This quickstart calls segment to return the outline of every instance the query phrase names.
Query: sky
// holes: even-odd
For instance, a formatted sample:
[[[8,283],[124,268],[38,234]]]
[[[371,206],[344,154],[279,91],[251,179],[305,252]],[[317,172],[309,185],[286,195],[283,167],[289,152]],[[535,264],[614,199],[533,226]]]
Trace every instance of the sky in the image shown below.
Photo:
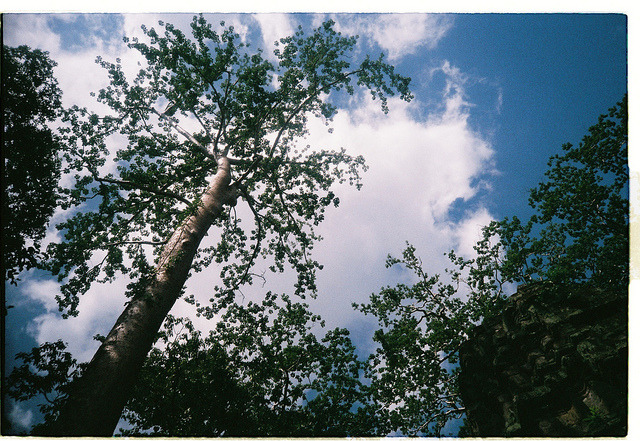
[[[315,248],[314,256],[325,268],[318,274],[318,298],[310,301],[312,310],[325,318],[328,327],[348,327],[363,356],[372,351],[371,334],[376,324],[351,308],[353,302],[361,303],[382,287],[408,281],[406,271],[384,268],[387,254],[400,255],[407,241],[415,246],[428,273],[440,273],[448,265],[444,254],[452,249],[469,257],[482,227],[492,220],[515,215],[525,218],[532,214],[527,204],[528,190],[542,180],[548,159],[567,142],[578,143],[600,115],[619,101],[627,90],[627,16],[618,14],[241,14],[206,16],[213,24],[224,18],[251,44],[271,51],[273,41],[292,32],[299,24],[309,29],[332,17],[342,33],[360,35],[357,51],[377,55],[382,51],[401,74],[411,77],[414,100],[408,104],[392,98],[387,116],[363,94],[342,101],[329,134],[321,121],[310,120],[310,135],[302,143],[329,149],[346,148],[348,153],[364,155],[368,166],[360,192],[347,185],[334,188],[341,202],[337,209],[329,209],[318,231],[325,238]],[[58,64],[56,71],[65,107],[77,104],[99,112],[102,108],[88,94],[106,85],[107,75],[93,62],[97,54],[110,61],[120,57],[126,69],[135,69],[136,57],[122,42],[122,36],[142,36],[139,25],[155,26],[160,18],[186,30],[193,14],[10,14],[4,16],[4,44],[11,46],[24,44],[47,51]],[[15,354],[47,341],[64,340],[79,361],[88,361],[99,344],[91,338],[97,333],[106,335],[123,308],[125,280],[94,287],[81,300],[79,317],[62,320],[53,297],[60,290],[56,281],[39,272],[28,272],[18,287],[7,287],[7,303],[15,305],[7,317],[5,355],[10,371]],[[265,291],[291,292],[293,280],[287,273],[280,277],[269,275],[265,285],[244,290],[247,299],[258,299]],[[216,281],[215,267],[196,275],[188,280],[186,291],[206,300],[206,287]],[[10,403],[13,423],[26,428],[40,420],[36,410],[27,404]],[[171,314],[194,316],[193,307],[179,300]],[[196,319],[197,325],[206,330],[213,323]],[[52,222],[63,220],[66,214],[58,210]],[[59,239],[51,228],[46,240]]]

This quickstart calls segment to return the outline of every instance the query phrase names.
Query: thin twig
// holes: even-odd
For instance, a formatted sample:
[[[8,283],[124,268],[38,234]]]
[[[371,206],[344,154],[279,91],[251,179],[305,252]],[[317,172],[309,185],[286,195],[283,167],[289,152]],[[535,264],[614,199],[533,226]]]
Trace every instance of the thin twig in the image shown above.
[[[309,102],[323,92],[344,80],[350,76],[355,74],[361,71],[363,69],[360,69],[343,75],[340,79],[336,80],[317,90],[314,90],[306,99],[297,106],[293,110],[282,126],[278,133],[269,153],[269,156],[272,157],[283,133],[288,127],[288,126],[293,119],[306,105]]]

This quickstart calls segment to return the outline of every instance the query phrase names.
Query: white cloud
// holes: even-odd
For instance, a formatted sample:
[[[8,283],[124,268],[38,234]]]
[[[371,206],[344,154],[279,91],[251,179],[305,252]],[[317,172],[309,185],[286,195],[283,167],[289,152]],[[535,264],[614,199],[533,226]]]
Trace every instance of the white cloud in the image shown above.
[[[282,38],[294,34],[294,26],[292,22],[291,14],[275,13],[270,14],[257,14],[253,15],[253,19],[259,24],[262,36],[262,46],[264,49],[264,56],[270,59],[274,58],[273,52],[275,48],[275,42]]]
[[[99,344],[92,337],[97,334],[106,335],[117,318],[124,308],[124,304],[126,300],[125,292],[127,280],[123,278],[111,284],[95,284],[86,295],[80,297],[79,309],[80,315],[62,320],[54,297],[60,294],[59,285],[52,280],[42,281],[29,280],[25,282],[22,292],[33,301],[39,303],[45,308],[46,312],[34,318],[27,331],[35,338],[38,344],[61,339],[69,344],[67,350],[73,354],[80,362],[88,361],[93,355]]]
[[[27,295],[32,300],[40,303],[47,313],[50,313],[57,310],[57,304],[55,300],[55,295],[60,293],[59,284],[53,280],[27,280],[23,286],[23,293]]]
[[[492,145],[470,127],[469,120],[472,107],[465,98],[465,80],[460,71],[445,63],[442,70],[446,77],[442,106],[421,119],[415,118],[423,104],[416,100],[408,104],[398,99],[390,99],[388,116],[381,112],[378,101],[357,97],[351,110],[341,109],[331,125],[333,133],[328,132],[322,121],[312,119],[309,126],[310,135],[300,143],[324,149],[346,148],[349,154],[364,156],[369,169],[363,176],[363,187],[361,191],[345,185],[334,188],[341,202],[339,209],[329,209],[318,231],[325,239],[316,246],[315,258],[326,267],[318,275],[319,295],[312,305],[327,321],[329,326],[367,326],[368,321],[353,311],[351,304],[365,302],[370,294],[389,284],[398,283],[401,273],[384,267],[387,254],[400,255],[407,241],[416,246],[428,273],[442,272],[449,263],[444,254],[452,249],[466,255],[479,238],[481,227],[492,219],[487,209],[481,206],[472,211],[466,211],[458,221],[448,215],[452,204],[460,199],[469,201],[487,188],[486,180],[495,172]],[[278,280],[271,276],[264,290],[290,291],[292,274]]]
[[[387,116],[380,109],[378,101],[371,101],[366,94],[354,99],[350,110],[341,109],[331,124],[333,132],[329,133],[322,120],[311,118],[309,128],[309,136],[299,142],[314,148],[338,150],[344,146],[351,155],[364,155],[369,169],[363,176],[363,187],[360,192],[347,185],[337,186],[333,189],[341,201],[339,209],[329,208],[318,232],[325,238],[316,247],[314,257],[326,268],[318,273],[318,298],[309,302],[327,321],[329,326],[369,326],[371,322],[354,311],[350,304],[365,302],[370,294],[385,285],[398,283],[400,272],[384,269],[387,253],[399,256],[407,241],[415,245],[420,255],[424,256],[425,268],[430,273],[441,272],[449,263],[444,254],[454,248],[465,255],[480,237],[481,227],[491,220],[491,214],[483,207],[465,213],[459,221],[450,220],[449,209],[458,199],[470,200],[487,187],[481,178],[494,172],[493,151],[488,141],[470,128],[469,121],[470,105],[459,96],[464,94],[464,84],[454,68],[445,71],[449,83],[445,87],[448,103],[420,121],[415,116],[423,104],[415,100],[409,104],[395,98],[389,101],[390,110]],[[268,289],[277,292],[291,292],[295,275],[289,272],[281,275],[267,273],[267,284],[243,288],[247,301],[259,299]],[[216,270],[213,266],[209,271],[193,276],[188,283],[188,292],[195,293],[198,300],[206,302],[212,285],[218,280]],[[190,307],[179,303],[172,312],[188,312]],[[251,217],[248,212],[238,214],[249,223]],[[267,264],[259,263],[254,270],[259,273]],[[357,332],[368,332],[364,329],[351,329]],[[213,324],[202,323],[206,329]]]
[[[32,425],[34,416],[33,411],[29,409],[25,409],[23,405],[11,399],[10,402],[11,410],[9,414],[9,418],[13,426],[17,426],[14,430],[20,431],[29,429]]]
[[[396,61],[406,55],[413,54],[421,47],[429,49],[435,48],[440,40],[446,35],[453,23],[453,19],[450,15],[436,14],[406,14],[382,14],[372,15],[368,14],[338,15],[333,17],[337,23],[336,30],[352,35],[360,35],[374,42],[387,52],[390,61]]]
[[[57,49],[60,45],[60,36],[51,31],[47,23],[48,18],[48,14],[6,14],[3,20],[3,44],[10,46],[28,45],[33,49],[38,48],[46,50]]]
[[[94,99],[88,100],[90,92],[98,90],[107,84],[107,75],[105,71],[93,62],[97,55],[103,55],[107,58],[116,58],[125,52],[126,46],[122,43],[121,38],[100,39],[90,31],[99,30],[105,16],[101,14],[86,16],[87,35],[79,36],[75,44],[82,39],[82,45],[73,48],[65,47],[60,34],[54,32],[49,25],[52,17],[71,25],[78,20],[79,15],[73,14],[10,14],[4,17],[4,44],[11,46],[26,44],[33,49],[37,48],[48,51],[51,59],[58,64],[54,69],[54,74],[63,93],[63,106],[79,105],[87,106],[91,109],[105,109],[97,105]],[[115,20],[115,15],[110,17]]]
[[[476,253],[473,247],[482,237],[482,228],[490,223],[494,218],[489,212],[485,206],[473,211],[466,212],[464,217],[459,223],[443,227],[441,231],[445,234],[449,235],[455,240],[453,249],[461,256],[467,258],[471,258],[475,257]]]

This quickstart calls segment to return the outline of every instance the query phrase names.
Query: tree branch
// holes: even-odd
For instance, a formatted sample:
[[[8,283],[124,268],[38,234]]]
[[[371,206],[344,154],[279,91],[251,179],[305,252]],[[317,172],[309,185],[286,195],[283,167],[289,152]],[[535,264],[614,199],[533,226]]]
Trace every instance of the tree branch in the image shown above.
[[[440,359],[439,358],[438,364],[441,364],[448,360],[450,357],[460,350],[461,347],[464,342],[462,342],[458,344],[452,349],[451,349],[447,355]]]
[[[229,95],[229,91],[231,87],[231,72],[227,71],[227,81],[226,88],[224,94],[225,102]],[[225,142],[226,144],[224,149],[222,155],[226,157],[229,152],[230,146],[228,142]],[[234,88],[240,79],[238,76],[233,84]],[[226,139],[226,133],[223,129],[220,133],[224,133]],[[222,128],[227,126],[221,124],[221,128]],[[227,122],[230,123],[231,119]],[[222,112],[222,107],[220,107],[220,108]],[[217,142],[219,140],[216,140],[216,144]],[[217,104],[220,106],[220,103]]]
[[[221,100],[222,97],[216,88],[214,83],[209,80],[207,82],[211,88],[220,113],[219,116],[219,125],[217,133],[215,137],[216,138],[212,138],[214,155],[220,155],[218,146],[221,137],[225,131],[226,124],[224,123],[225,117]],[[195,67],[200,71],[200,75],[204,78],[205,76],[199,67]],[[224,92],[228,94],[228,89]],[[227,72],[228,76],[230,74]]]
[[[207,136],[210,140],[214,140],[210,133],[208,129],[204,123],[195,111],[193,108],[191,111],[192,113],[203,128],[204,129]],[[214,156],[218,155],[217,142],[213,145],[214,152]]]
[[[167,244],[168,240],[164,240],[166,241],[123,241],[111,243],[106,243],[105,246],[108,247],[114,247],[124,245],[152,245],[154,246]]]
[[[283,208],[290,219],[293,227],[294,227],[298,234],[298,235],[302,236],[303,234],[298,222],[294,217],[290,211],[289,208],[284,199],[284,193],[281,188],[279,184],[278,178],[276,175],[275,180],[275,185],[278,196],[283,206]],[[306,246],[302,245],[303,256],[307,264],[309,262],[306,250]]]
[[[264,232],[262,226],[261,217],[254,205],[255,201],[246,189],[238,184],[238,189],[247,202],[254,216],[257,225],[256,242],[252,255],[247,263],[243,274],[236,282],[231,290],[234,291],[240,287],[246,280],[249,275],[249,272],[259,253],[261,248],[261,242],[264,236]]]
[[[181,127],[174,121],[169,117],[163,113],[159,113],[156,109],[152,108],[151,107],[151,111],[157,115],[160,119],[164,120],[170,124],[175,130],[186,138],[198,148],[207,158],[217,161],[217,157],[213,154],[187,131]]]
[[[133,188],[151,193],[161,196],[170,197],[178,200],[185,203],[185,204],[190,205],[190,201],[180,195],[176,193],[164,190],[160,190],[141,184],[132,181],[112,179],[113,178],[101,178],[94,175],[94,178],[97,182],[114,184],[124,186],[133,187]]]
[[[302,102],[294,109],[286,120],[281,128],[278,133],[269,153],[269,156],[272,157],[275,151],[276,147],[280,140],[281,136],[288,127],[289,124],[292,120],[304,107],[310,101],[314,98],[316,98],[319,94],[323,92],[344,80],[350,76],[355,74],[363,70],[361,69],[355,71],[344,74],[341,78],[330,83],[320,89],[314,91]]]
[[[256,167],[261,160],[264,159],[259,154],[256,158],[249,166],[242,176],[236,180],[236,184],[240,184]]]

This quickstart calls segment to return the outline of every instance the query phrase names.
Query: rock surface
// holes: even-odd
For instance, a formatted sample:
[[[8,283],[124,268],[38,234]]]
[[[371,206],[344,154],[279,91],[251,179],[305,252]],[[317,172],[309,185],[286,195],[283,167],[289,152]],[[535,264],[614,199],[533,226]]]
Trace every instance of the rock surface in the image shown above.
[[[627,432],[628,370],[628,292],[608,292],[582,287],[558,289],[544,283],[520,288],[508,301],[506,308],[499,316],[488,319],[474,330],[469,340],[460,350],[460,390],[467,412],[464,434],[470,436],[527,437],[625,436]]]

